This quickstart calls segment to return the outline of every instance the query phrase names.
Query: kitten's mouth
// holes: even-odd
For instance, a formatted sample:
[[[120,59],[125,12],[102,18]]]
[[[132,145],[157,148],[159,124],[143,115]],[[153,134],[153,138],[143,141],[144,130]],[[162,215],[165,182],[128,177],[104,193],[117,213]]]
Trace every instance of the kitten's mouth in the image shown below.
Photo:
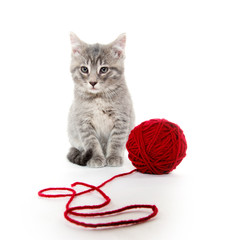
[[[98,89],[94,87],[93,87],[88,90],[91,92],[96,92],[100,89]]]

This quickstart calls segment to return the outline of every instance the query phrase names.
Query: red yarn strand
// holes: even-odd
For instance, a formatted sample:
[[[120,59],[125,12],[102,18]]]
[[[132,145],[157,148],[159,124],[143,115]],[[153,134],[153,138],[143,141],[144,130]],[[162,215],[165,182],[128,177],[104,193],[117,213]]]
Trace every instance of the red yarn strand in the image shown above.
[[[53,198],[66,197],[70,197],[66,205],[66,209],[64,213],[64,217],[70,222],[77,225],[90,228],[111,227],[117,227],[124,226],[141,223],[150,219],[157,215],[158,211],[157,207],[154,205],[150,205],[138,204],[126,206],[121,208],[109,211],[100,212],[92,213],[86,213],[78,212],[78,210],[93,209],[99,209],[109,204],[111,200],[100,188],[107,184],[109,182],[117,178],[131,174],[137,170],[135,169],[131,171],[126,173],[116,175],[109,179],[104,182],[97,187],[89,184],[80,182],[76,182],[71,185],[73,187],[80,185],[88,188],[89,189],[78,193],[72,188],[47,188],[38,192],[39,197]],[[91,217],[104,216],[111,215],[124,212],[132,209],[149,209],[153,211],[146,216],[141,218],[125,220],[117,221],[102,223],[87,223],[79,221],[70,216]],[[96,205],[70,206],[73,202],[74,198],[80,195],[85,194],[92,191],[96,191],[103,197],[104,201],[100,204]],[[72,193],[58,194],[49,194],[46,192],[53,191],[60,191],[58,190],[70,192]]]

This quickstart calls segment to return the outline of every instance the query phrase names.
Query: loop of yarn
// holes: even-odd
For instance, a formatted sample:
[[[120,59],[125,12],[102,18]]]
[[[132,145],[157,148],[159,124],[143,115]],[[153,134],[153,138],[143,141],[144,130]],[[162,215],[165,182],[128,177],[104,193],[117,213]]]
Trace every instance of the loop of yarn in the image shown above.
[[[128,152],[128,156],[132,163],[137,169],[139,171],[143,173],[156,174],[166,174],[170,172],[175,169],[186,155],[187,143],[183,132],[178,125],[175,124],[164,119],[152,119],[142,123],[134,128],[131,132],[127,141],[126,146]]]
[[[157,215],[158,211],[157,206],[153,205],[138,204],[126,206],[121,208],[109,211],[90,213],[82,213],[77,210],[92,209],[98,209],[103,207],[109,204],[111,200],[100,188],[109,182],[116,178],[123,176],[128,175],[136,171],[136,168],[135,170],[125,173],[117,175],[109,179],[97,187],[92,185],[80,182],[76,182],[71,185],[73,187],[80,185],[88,188],[89,189],[78,193],[72,188],[47,188],[39,191],[38,195],[41,197],[51,198],[70,197],[66,205],[66,209],[64,213],[64,217],[70,222],[77,225],[85,227],[93,228],[106,227],[117,227],[130,225],[134,224],[141,223],[150,219]],[[91,217],[97,217],[111,215],[123,212],[132,209],[150,209],[153,211],[145,217],[135,219],[123,220],[110,222],[100,223],[87,223],[79,221],[70,216]],[[80,195],[85,194],[92,191],[97,191],[104,199],[103,203],[97,205],[93,205],[75,206],[71,207],[71,204],[75,197]],[[48,194],[49,191],[60,191],[58,190],[68,192],[61,194]]]

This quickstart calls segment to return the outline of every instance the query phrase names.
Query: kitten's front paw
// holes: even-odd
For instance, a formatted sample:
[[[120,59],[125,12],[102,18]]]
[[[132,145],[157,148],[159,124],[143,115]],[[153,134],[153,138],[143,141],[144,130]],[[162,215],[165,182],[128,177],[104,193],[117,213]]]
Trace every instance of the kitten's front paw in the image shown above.
[[[102,156],[96,156],[92,157],[87,163],[87,166],[90,167],[96,168],[101,167],[107,166],[106,165],[106,159]]]
[[[107,164],[108,166],[117,167],[122,166],[123,162],[123,158],[121,156],[117,156],[114,155],[107,157]]]

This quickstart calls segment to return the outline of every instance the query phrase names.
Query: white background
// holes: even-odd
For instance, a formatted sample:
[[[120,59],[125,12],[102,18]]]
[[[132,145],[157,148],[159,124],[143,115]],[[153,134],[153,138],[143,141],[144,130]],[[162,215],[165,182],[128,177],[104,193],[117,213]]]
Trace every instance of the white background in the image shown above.
[[[24,1],[0,1],[0,110],[1,196],[0,201],[1,239],[94,239],[153,239],[157,240],[184,239],[226,239],[226,204],[227,118],[226,114],[227,46],[227,1],[203,1],[199,0],[181,1],[125,1],[121,0],[107,1],[89,0],[73,1]],[[69,34],[70,30],[74,32],[83,40],[89,43],[109,43],[121,33],[126,31],[127,39],[125,74],[135,107],[137,123],[153,118],[165,118],[178,124],[184,130],[188,143],[187,156],[174,172],[168,175],[156,176],[137,173],[114,181],[102,189],[113,199],[108,209],[118,208],[128,204],[141,203],[156,204],[160,211],[155,219],[146,223],[129,227],[107,230],[89,230],[74,226],[63,218],[65,199],[42,199],[37,196],[38,190],[48,187],[69,187],[72,182],[83,181],[93,184],[99,184],[113,175],[134,169],[126,157],[124,166],[119,168],[88,169],[70,164],[65,157],[69,146],[66,130],[68,110],[73,96],[73,85],[69,71],[70,57],[70,47]],[[98,196],[92,194],[77,200],[80,204],[88,201],[95,202],[100,200]]]

